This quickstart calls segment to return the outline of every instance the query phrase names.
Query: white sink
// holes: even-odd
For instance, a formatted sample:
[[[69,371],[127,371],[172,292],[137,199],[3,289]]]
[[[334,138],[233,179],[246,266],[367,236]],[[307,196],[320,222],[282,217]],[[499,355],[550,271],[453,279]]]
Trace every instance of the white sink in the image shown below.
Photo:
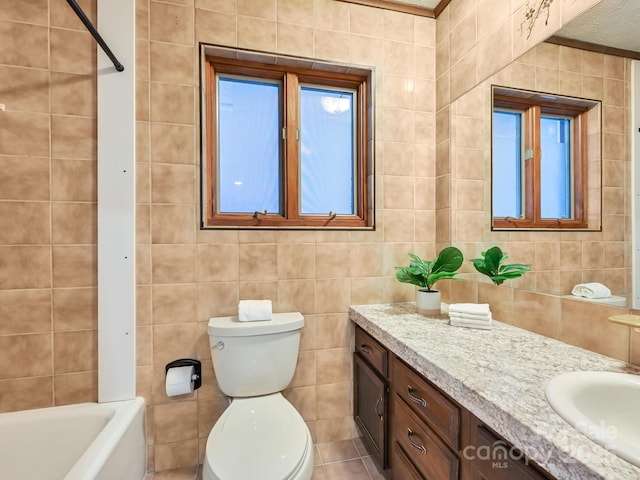
[[[618,456],[640,467],[640,375],[610,372],[578,371],[557,376],[550,381],[545,391],[548,402],[557,413],[572,426],[594,441]]]

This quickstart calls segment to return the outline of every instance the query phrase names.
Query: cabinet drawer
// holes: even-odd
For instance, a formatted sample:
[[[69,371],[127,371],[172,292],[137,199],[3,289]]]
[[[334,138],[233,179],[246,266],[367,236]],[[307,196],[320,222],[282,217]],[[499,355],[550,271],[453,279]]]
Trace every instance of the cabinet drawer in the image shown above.
[[[399,397],[394,398],[393,441],[398,443],[421,475],[428,479],[447,480],[458,480],[459,461],[455,454],[428,429]],[[397,465],[393,464],[394,470]]]
[[[455,450],[459,450],[460,428],[460,408],[416,372],[395,357],[394,364],[393,379],[394,390],[412,409],[422,419]]]
[[[392,452],[393,478],[395,480],[424,480],[403,451],[402,450],[397,442],[394,442]]]
[[[387,351],[379,342],[374,339],[361,328],[358,326],[355,333],[355,352],[357,352],[365,359],[369,362],[371,366],[379,372],[382,376],[387,377],[387,367],[388,363],[387,358]]]

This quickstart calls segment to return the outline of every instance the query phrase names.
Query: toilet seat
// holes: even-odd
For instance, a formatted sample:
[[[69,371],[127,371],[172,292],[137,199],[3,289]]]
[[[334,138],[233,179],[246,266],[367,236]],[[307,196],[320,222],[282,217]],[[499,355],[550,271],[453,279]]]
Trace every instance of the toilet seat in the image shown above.
[[[205,460],[205,471],[210,474],[212,479],[231,480],[247,479],[282,480],[296,478],[299,471],[308,463],[308,458],[312,453],[312,447],[309,431],[301,416],[289,402],[278,392],[270,395],[234,399],[215,424],[207,440]]]

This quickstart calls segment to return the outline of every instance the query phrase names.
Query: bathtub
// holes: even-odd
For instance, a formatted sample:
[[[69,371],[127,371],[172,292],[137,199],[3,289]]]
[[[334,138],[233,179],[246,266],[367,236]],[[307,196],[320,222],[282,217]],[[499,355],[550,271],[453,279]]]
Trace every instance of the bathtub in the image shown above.
[[[105,403],[88,403],[0,414],[0,480],[143,480],[146,469],[146,454],[143,398],[128,401]]]

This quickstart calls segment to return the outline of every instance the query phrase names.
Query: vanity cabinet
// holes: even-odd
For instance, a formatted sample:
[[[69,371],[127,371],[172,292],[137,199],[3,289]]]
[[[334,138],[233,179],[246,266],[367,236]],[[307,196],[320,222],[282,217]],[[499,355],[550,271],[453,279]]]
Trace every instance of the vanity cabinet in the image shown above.
[[[551,476],[532,463],[521,457],[518,451],[453,399],[399,358],[391,353],[379,342],[361,328],[356,325],[354,352],[354,417],[363,434],[363,440],[369,452],[385,470],[385,477],[397,480],[552,480]]]
[[[388,396],[389,389],[388,376],[388,352],[382,345],[357,326],[355,335],[354,356],[354,418],[363,433],[363,441],[368,451],[383,470],[388,467],[388,456],[387,447],[389,416]]]

